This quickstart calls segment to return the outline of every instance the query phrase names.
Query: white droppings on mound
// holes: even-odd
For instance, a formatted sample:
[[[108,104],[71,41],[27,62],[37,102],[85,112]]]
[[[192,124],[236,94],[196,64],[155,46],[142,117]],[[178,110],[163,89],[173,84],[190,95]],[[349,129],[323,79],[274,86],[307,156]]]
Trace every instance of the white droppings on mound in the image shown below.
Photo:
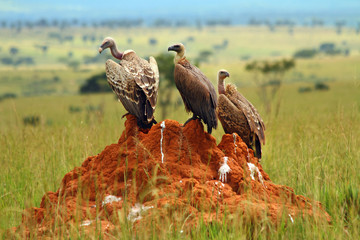
[[[106,204],[114,202],[118,202],[122,200],[122,198],[121,197],[117,197],[113,195],[107,195],[104,199],[104,201],[102,203],[103,208]]]
[[[288,214],[292,223],[294,223],[294,221],[291,215],[289,214]]]
[[[256,171],[258,175],[258,177],[259,179],[262,184],[264,185],[263,177],[258,168],[259,167],[257,167],[252,163],[247,163],[250,171],[250,175],[253,180],[255,180],[255,179],[254,175]]]
[[[128,213],[127,219],[132,222],[134,222],[141,219],[142,218],[141,214],[146,211],[154,207],[152,206],[145,206],[139,203],[136,203],[130,210],[129,215]]]
[[[161,126],[160,124],[161,128],[161,135],[160,144],[161,156],[161,160],[163,164],[164,161],[164,155],[162,146],[163,140],[163,132],[165,128],[165,121],[162,121]]]
[[[223,182],[227,182],[227,175],[231,170],[227,163],[228,159],[228,157],[223,157],[224,161],[222,165],[220,167],[218,171],[219,173],[219,180]]]

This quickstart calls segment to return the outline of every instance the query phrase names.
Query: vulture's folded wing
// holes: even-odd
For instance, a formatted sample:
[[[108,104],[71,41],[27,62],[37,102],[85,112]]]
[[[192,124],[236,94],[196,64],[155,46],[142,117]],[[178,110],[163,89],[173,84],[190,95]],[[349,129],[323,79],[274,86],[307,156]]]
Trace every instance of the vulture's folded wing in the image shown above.
[[[216,93],[212,85],[210,87],[207,83],[208,79],[200,72],[194,71],[186,65],[176,64],[175,66],[174,77],[175,83],[183,99],[186,109],[191,111],[195,114],[201,117],[204,121],[209,126],[216,128],[217,126],[217,119],[215,111],[217,104],[217,98]]]
[[[136,83],[128,80],[128,74],[126,70],[119,64],[109,59],[106,62],[106,74],[108,82],[114,92],[118,97],[118,98],[122,103],[127,111],[132,114],[139,118],[143,115],[142,111],[141,102],[141,91],[138,87]]]
[[[262,119],[260,115],[256,109],[242,94],[237,91],[235,86],[231,84],[228,84],[226,88],[226,92],[231,92],[231,94],[227,94],[227,96],[234,105],[242,111],[245,115],[248,121],[251,131],[255,132],[256,134],[259,138],[263,145],[264,143],[265,145],[265,126]]]
[[[124,57],[120,63],[123,67],[126,72],[127,79],[135,81],[138,86],[142,89],[150,103],[150,104],[154,111],[156,104],[158,87],[159,81],[157,65],[155,59],[151,60],[151,63],[137,56],[135,52],[129,50],[124,52]],[[156,66],[156,69],[153,67]]]

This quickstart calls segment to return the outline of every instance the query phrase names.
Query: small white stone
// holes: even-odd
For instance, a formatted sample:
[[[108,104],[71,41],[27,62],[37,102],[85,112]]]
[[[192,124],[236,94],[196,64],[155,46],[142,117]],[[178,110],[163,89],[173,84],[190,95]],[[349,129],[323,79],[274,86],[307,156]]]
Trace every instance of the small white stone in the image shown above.
[[[88,226],[93,222],[90,220],[85,220],[79,225],[82,226]]]
[[[142,204],[138,203],[136,203],[130,210],[129,215],[128,213],[127,219],[132,222],[134,222],[141,219],[142,218],[141,214],[146,211],[154,207],[152,206],[143,206]]]

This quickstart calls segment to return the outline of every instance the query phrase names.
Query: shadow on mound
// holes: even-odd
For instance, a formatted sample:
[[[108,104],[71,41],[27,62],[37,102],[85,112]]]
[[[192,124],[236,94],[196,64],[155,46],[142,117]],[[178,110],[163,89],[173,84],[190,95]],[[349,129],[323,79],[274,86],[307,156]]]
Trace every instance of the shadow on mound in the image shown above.
[[[65,175],[57,192],[48,192],[43,196],[40,207],[28,209],[24,213],[21,225],[13,229],[16,234],[27,235],[36,229],[34,234],[38,236],[48,235],[67,236],[73,226],[79,231],[90,231],[96,229],[106,236],[111,235],[125,227],[135,229],[151,225],[156,228],[172,225],[177,230],[189,229],[202,221],[206,223],[221,222],[225,219],[232,221],[240,221],[261,222],[265,220],[276,226],[281,222],[290,223],[299,218],[307,217],[330,222],[330,217],[323,209],[321,204],[294,193],[293,189],[272,183],[269,177],[264,171],[258,160],[238,135],[225,134],[218,146],[214,137],[205,132],[199,120],[190,121],[184,128],[175,120],[166,120],[153,126],[147,134],[138,130],[135,117],[128,115],[125,124],[125,129],[117,144],[108,145],[100,154],[87,158],[80,167],[75,168]]]

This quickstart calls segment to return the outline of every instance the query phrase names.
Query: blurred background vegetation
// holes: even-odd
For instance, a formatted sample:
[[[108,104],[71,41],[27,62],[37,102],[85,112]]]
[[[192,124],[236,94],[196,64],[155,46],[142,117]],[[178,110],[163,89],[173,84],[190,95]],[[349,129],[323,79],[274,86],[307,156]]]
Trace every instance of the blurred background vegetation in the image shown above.
[[[106,59],[113,59],[108,50],[99,55],[97,50],[104,37],[111,36],[115,39],[120,50],[133,49],[142,57],[154,56],[157,60],[160,72],[160,88],[155,116],[158,123],[167,117],[183,123],[189,116],[185,112],[181,98],[174,85],[173,78],[173,54],[166,53],[168,46],[178,42],[184,43],[187,50],[187,58],[201,69],[216,87],[216,76],[219,69],[226,68],[230,73],[230,78],[225,81],[235,83],[240,92],[254,104],[265,121],[267,142],[264,148],[262,163],[265,170],[274,182],[292,187],[296,193],[321,201],[334,220],[332,231],[323,226],[316,229],[321,237],[329,233],[334,238],[351,238],[359,235],[360,207],[359,189],[360,153],[360,57],[360,20],[358,14],[351,18],[359,7],[357,1],[349,1],[349,5],[332,2],[332,9],[336,14],[321,15],[327,1],[318,1],[316,12],[303,10],[298,14],[256,14],[257,10],[247,14],[229,14],[212,1],[208,4],[216,10],[197,14],[200,8],[188,16],[183,12],[172,16],[167,2],[155,3],[163,11],[159,14],[153,13],[150,17],[129,11],[132,15],[119,6],[113,10],[124,12],[123,16],[108,10],[86,12],[80,16],[52,5],[54,14],[42,14],[41,9],[46,9],[47,4],[23,3],[31,9],[39,5],[39,13],[29,11],[17,14],[20,10],[11,5],[11,1],[5,1],[0,8],[0,105],[0,200],[0,231],[19,224],[21,220],[22,209],[31,206],[38,206],[44,193],[48,191],[56,191],[64,174],[82,163],[87,156],[98,154],[105,146],[117,141],[123,129],[124,121],[121,117],[125,112],[108,85],[104,71]],[[298,236],[313,238],[314,226],[308,223],[305,230],[297,229]],[[273,6],[265,3],[259,11],[287,10],[279,5]],[[228,11],[234,13],[242,10],[231,6],[230,1],[223,1]],[[213,134],[219,142],[224,132],[220,126]],[[66,0],[67,9],[77,8]],[[260,6],[257,0],[252,7],[256,9]],[[79,3],[83,7],[95,3]],[[303,6],[299,3],[289,10]],[[303,5],[311,5],[308,0]]]

